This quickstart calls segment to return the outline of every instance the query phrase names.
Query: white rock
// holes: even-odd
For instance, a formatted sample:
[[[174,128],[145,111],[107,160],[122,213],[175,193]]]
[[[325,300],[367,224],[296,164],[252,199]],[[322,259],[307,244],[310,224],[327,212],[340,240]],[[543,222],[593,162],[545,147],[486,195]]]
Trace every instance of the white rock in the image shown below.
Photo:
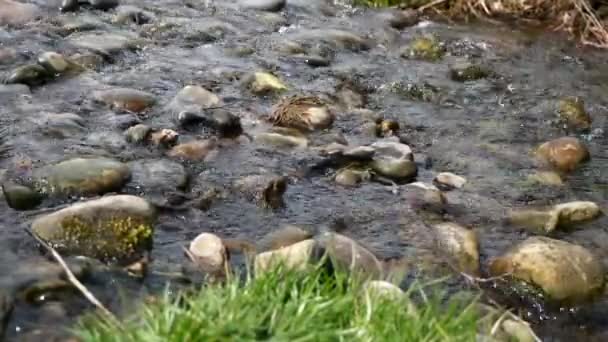
[[[202,233],[195,238],[191,243],[189,247],[190,253],[197,259],[194,261],[206,271],[210,272],[223,270],[226,259],[226,249],[220,237],[210,233]]]

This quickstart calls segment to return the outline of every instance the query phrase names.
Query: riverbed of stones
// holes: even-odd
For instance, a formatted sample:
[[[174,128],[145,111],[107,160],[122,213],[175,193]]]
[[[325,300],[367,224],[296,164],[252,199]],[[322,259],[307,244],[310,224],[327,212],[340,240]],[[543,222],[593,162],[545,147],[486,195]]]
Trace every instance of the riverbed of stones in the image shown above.
[[[255,273],[269,270],[278,261],[300,270],[328,253],[334,265],[385,285],[413,269],[448,269],[447,273],[470,280],[496,276],[515,288],[528,287],[545,300],[569,308],[605,297],[606,255],[591,244],[572,241],[568,236],[601,220],[605,197],[591,195],[581,198],[567,186],[597,158],[603,136],[599,102],[589,103],[575,94],[562,94],[528,111],[543,116],[547,132],[539,142],[524,129],[530,118],[523,116],[470,123],[461,113],[507,109],[519,100],[518,83],[487,62],[501,59],[488,45],[515,55],[526,47],[516,40],[474,42],[426,31],[434,25],[410,10],[365,11],[341,4],[277,0],[142,2],[110,0],[31,2],[0,0],[0,91],[2,187],[6,208],[5,225],[15,224],[6,241],[28,240],[25,228],[60,251],[82,280],[103,269],[142,279],[163,273],[170,279],[220,279],[251,262]],[[19,336],[22,303],[42,303],[71,287],[56,263],[40,257],[35,242],[28,242],[25,251],[13,246],[0,260],[0,322],[8,322],[6,336]],[[528,173],[505,189],[490,191],[483,173],[496,171],[499,177],[519,168]],[[503,227],[521,238],[487,242],[505,232],[481,229],[489,224]],[[50,321],[67,309],[49,303],[42,309]],[[433,77],[402,79],[405,67]],[[513,150],[505,149],[504,135],[513,134]],[[266,226],[258,232],[247,231],[246,225]],[[34,324],[29,339],[44,332]],[[535,191],[553,198],[534,201]],[[13,263],[25,255],[29,258],[15,269]],[[485,134],[494,140],[475,145]],[[417,250],[430,250],[430,258]],[[478,135],[468,136],[474,126]]]

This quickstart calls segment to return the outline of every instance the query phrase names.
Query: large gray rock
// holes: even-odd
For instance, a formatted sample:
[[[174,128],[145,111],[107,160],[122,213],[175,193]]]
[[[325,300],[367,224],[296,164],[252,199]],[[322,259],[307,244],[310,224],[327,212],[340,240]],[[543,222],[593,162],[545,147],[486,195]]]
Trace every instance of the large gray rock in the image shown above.
[[[567,242],[543,237],[532,237],[515,246],[502,256],[494,259],[490,265],[490,272],[494,277],[507,274],[536,286],[543,290],[550,299],[571,304],[582,302],[590,299],[601,293],[605,284],[605,272],[599,259],[584,247]]]
[[[101,158],[74,158],[55,164],[44,167],[34,172],[34,180],[37,188],[41,193],[54,196],[75,195],[95,195],[120,190],[125,183],[130,179],[131,173],[127,165],[111,159]]]
[[[116,195],[79,203],[53,213],[35,219],[32,225],[32,229],[37,236],[51,244],[64,253],[75,255],[83,255],[104,260],[130,260],[151,247],[156,215],[155,208],[142,198],[129,195]]]

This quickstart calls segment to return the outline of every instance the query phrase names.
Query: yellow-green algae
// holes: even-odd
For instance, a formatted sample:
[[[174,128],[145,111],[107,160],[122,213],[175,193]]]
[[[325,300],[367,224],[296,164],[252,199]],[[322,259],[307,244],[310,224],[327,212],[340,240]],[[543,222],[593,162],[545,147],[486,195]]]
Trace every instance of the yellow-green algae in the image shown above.
[[[432,61],[437,61],[441,59],[445,53],[444,49],[441,45],[437,38],[431,35],[426,36],[422,36],[417,38],[410,44],[409,48],[405,51],[404,56],[409,58],[421,60]]]
[[[80,252],[85,253],[90,256],[102,259],[122,259],[130,257],[137,252],[150,247],[152,241],[153,227],[150,221],[141,218],[130,216],[118,216],[114,215],[107,218],[98,218],[92,221],[78,216],[71,216],[62,220],[60,224],[62,229],[53,239],[53,242],[72,252]]]

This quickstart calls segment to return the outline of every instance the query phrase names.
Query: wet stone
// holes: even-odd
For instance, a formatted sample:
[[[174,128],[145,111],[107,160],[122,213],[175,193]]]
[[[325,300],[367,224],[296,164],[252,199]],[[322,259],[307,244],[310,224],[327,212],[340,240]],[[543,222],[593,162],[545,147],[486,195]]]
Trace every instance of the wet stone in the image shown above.
[[[176,158],[191,161],[204,161],[207,156],[213,151],[217,148],[217,139],[209,139],[207,140],[197,140],[185,143],[180,144],[175,146],[169,151],[167,155],[172,158]]]
[[[237,180],[233,185],[234,190],[246,199],[257,204],[259,206],[265,208],[276,209],[285,206],[284,195],[288,187],[288,181],[287,177],[277,175],[270,173],[266,174],[250,175]]]
[[[366,278],[378,278],[382,276],[383,272],[383,267],[381,263],[374,254],[349,237],[335,233],[325,232],[320,235],[317,240],[322,247],[323,247],[330,257],[332,262],[336,268],[342,269]]]
[[[439,251],[447,256],[457,269],[458,271],[477,276],[479,275],[479,244],[477,234],[472,230],[454,223],[442,223],[434,226],[437,246]]]
[[[154,19],[154,14],[150,12],[146,11],[134,6],[127,5],[125,6],[121,6],[116,9],[117,13],[113,20],[113,22],[120,24],[132,24],[141,25],[145,24],[149,22]]]
[[[43,196],[34,189],[28,186],[22,185],[7,181],[2,184],[2,191],[5,199],[7,203],[12,209],[19,210],[30,210],[35,208],[43,201]]]
[[[532,237],[515,246],[502,256],[492,260],[490,267],[490,273],[494,276],[509,274],[516,278],[537,286],[543,290],[552,300],[573,304],[582,302],[591,299],[600,293],[604,286],[604,270],[602,264],[595,255],[585,248],[568,242],[542,237]]]
[[[77,47],[83,48],[104,55],[108,56],[127,50],[131,50],[137,48],[137,41],[134,39],[127,36],[110,33],[94,34],[96,33],[86,33],[73,36],[69,40],[70,43]]]
[[[38,17],[42,14],[39,7],[32,4],[21,3],[11,0],[0,0],[0,26],[9,25],[22,25],[32,21]]]
[[[25,65],[17,68],[6,78],[5,83],[10,84],[24,84],[30,86],[37,86],[43,84],[49,80],[54,76],[49,73],[47,69],[42,66],[38,64],[31,64],[29,65]]]
[[[37,218],[32,224],[32,230],[42,239],[53,245],[67,255],[82,255],[103,260],[115,260],[120,261],[132,259],[142,252],[151,248],[152,238],[156,217],[155,208],[142,198],[129,195],[116,195],[79,203],[53,213]]]
[[[543,162],[555,168],[560,171],[567,172],[574,171],[580,164],[589,160],[590,156],[588,149],[579,139],[572,137],[563,137],[541,144],[536,150],[537,157]]]
[[[581,131],[587,131],[591,128],[592,120],[588,113],[586,111],[583,99],[579,97],[569,97],[560,100],[558,103],[557,113],[560,120],[569,128]]]
[[[199,113],[201,110],[213,107],[217,107],[222,105],[222,101],[219,97],[203,87],[195,85],[189,85],[180,90],[167,107],[167,109],[175,114],[183,112],[188,112]]]
[[[0,65],[9,64],[17,60],[17,53],[14,49],[3,47],[1,48],[0,49]]]
[[[278,93],[287,90],[287,86],[276,76],[266,72],[254,72],[244,78],[243,83],[253,94],[258,95],[266,95],[274,93]]]
[[[436,37],[428,35],[430,36],[424,36],[414,39],[410,46],[402,51],[402,57],[407,58],[413,59],[422,60],[433,62],[439,61],[445,55],[445,50],[441,43],[437,39]]]
[[[316,257],[315,253],[317,250],[317,241],[309,239],[284,247],[259,254],[255,257],[255,271],[257,275],[282,267],[292,270],[304,270],[314,262]]]
[[[250,9],[266,11],[274,12],[279,11],[284,8],[286,4],[286,0],[239,0],[239,3],[242,7]]]
[[[401,29],[412,26],[418,23],[419,19],[419,13],[414,10],[391,10],[380,13],[381,18],[385,20],[389,25],[391,27],[397,29]]]
[[[133,173],[129,185],[137,188],[147,193],[160,191],[164,190],[168,191],[180,189],[184,188],[188,181],[188,176],[184,167],[180,164],[173,161],[160,159],[156,160],[137,161],[129,163],[129,167]]]
[[[482,65],[478,65],[466,62],[460,62],[450,67],[450,77],[453,81],[462,82],[472,81],[482,79],[488,77],[492,74],[491,70],[487,67]]]
[[[95,101],[100,102],[110,107],[115,110],[125,110],[131,112],[142,112],[149,108],[156,103],[156,99],[154,95],[150,93],[138,90],[125,88],[117,88],[113,89],[97,91],[93,92],[92,97]]]
[[[38,170],[34,170],[34,180],[36,187],[41,193],[60,196],[68,195],[92,195],[105,193],[119,190],[129,180],[131,173],[127,165],[111,159],[101,158],[75,158],[52,165],[46,166]]]
[[[227,252],[222,239],[215,235],[210,233],[201,233],[190,243],[189,250],[190,254],[197,267],[200,267],[202,271],[208,272],[214,274],[223,272],[227,261]]]
[[[101,10],[107,10],[115,8],[119,5],[119,0],[87,0],[88,2],[93,8]]]
[[[49,114],[44,117],[40,123],[40,126],[44,133],[54,138],[60,139],[75,138],[79,136],[87,130],[85,120],[79,115],[71,113],[62,113],[58,114]]]
[[[277,230],[272,232],[267,235],[261,240],[259,244],[262,250],[274,250],[292,245],[301,241],[309,239],[313,236],[310,232],[299,227],[291,225],[287,225]]]

